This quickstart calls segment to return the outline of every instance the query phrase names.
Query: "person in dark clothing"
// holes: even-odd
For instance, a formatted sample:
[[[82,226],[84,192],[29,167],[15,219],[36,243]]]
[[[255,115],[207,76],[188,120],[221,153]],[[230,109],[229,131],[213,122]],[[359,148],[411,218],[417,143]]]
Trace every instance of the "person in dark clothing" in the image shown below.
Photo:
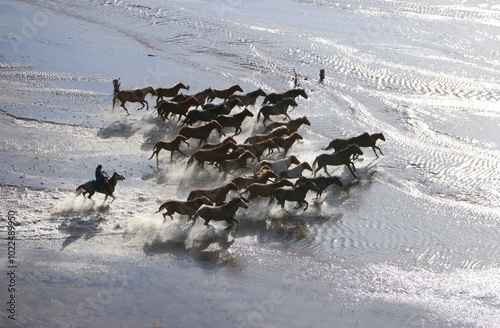
[[[110,190],[111,186],[107,180],[109,177],[106,172],[102,171],[102,165],[98,165],[96,168],[95,173],[95,180],[96,184],[95,185],[96,189],[105,189]]]

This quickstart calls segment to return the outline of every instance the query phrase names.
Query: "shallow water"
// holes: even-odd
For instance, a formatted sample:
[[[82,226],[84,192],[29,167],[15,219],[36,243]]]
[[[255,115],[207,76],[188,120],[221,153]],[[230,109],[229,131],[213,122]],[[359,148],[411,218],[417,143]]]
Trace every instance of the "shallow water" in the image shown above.
[[[19,260],[23,265],[19,279],[18,323],[30,326],[78,326],[83,319],[87,326],[242,326],[498,327],[500,297],[499,238],[500,210],[498,129],[500,90],[498,82],[500,7],[487,2],[465,1],[413,2],[405,1],[169,1],[152,1],[1,2],[0,113],[2,129],[0,175],[2,209],[18,211]],[[306,115],[312,125],[299,128],[305,139],[289,152],[310,163],[332,139],[382,131],[387,141],[376,142],[384,154],[378,158],[368,147],[356,164],[358,179],[345,168],[329,169],[345,183],[345,188],[329,187],[320,201],[308,194],[309,209],[304,212],[287,203],[286,212],[262,198],[251,202],[248,210],[238,210],[239,229],[228,234],[221,223],[208,230],[199,222],[190,227],[179,215],[164,223],[160,214],[153,215],[165,199],[184,199],[193,188],[219,186],[228,177],[209,167],[203,172],[193,166],[186,169],[186,160],[176,153],[171,164],[168,154],[161,152],[159,167],[149,158],[155,141],[172,139],[180,125],[157,120],[155,111],[137,111],[131,103],[128,117],[120,107],[111,110],[112,80],[119,77],[123,90],[149,85],[167,87],[179,81],[189,84],[192,93],[211,87],[221,89],[238,82],[246,93],[262,87],[266,92],[292,89],[295,77],[308,94],[290,114],[294,118]],[[74,188],[91,178],[99,162],[110,173],[113,169],[127,177],[117,187],[115,202],[103,204],[101,194],[92,202],[73,196]],[[245,121],[240,141],[263,128],[255,118]],[[318,84],[319,69],[326,69],[326,81]],[[184,151],[192,154],[195,142]],[[2,324],[12,324],[2,315]]]

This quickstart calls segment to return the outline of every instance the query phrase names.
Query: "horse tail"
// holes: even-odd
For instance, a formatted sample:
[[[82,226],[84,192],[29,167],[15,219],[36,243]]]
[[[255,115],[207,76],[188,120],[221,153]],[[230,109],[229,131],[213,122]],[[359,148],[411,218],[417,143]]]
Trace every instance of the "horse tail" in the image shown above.
[[[154,157],[155,153],[159,152],[158,153],[160,152],[158,151],[157,150],[157,146],[155,145],[153,149],[153,152],[151,156],[148,160],[150,160]]]
[[[76,191],[77,196],[81,195],[85,190],[84,187],[84,185],[80,185],[80,186],[76,188],[75,193]]]
[[[114,109],[115,106],[117,102],[118,98],[118,93],[115,93],[114,98],[113,96],[112,108]]]

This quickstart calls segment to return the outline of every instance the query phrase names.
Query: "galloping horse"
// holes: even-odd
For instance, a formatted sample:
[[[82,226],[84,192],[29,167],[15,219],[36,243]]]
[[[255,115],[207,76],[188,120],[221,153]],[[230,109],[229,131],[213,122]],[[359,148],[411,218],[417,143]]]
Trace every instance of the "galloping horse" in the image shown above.
[[[213,95],[210,95],[208,99],[209,101],[210,102],[217,98],[223,99],[225,101],[233,94],[237,91],[243,92],[242,88],[237,84],[233,85],[227,89],[221,90],[213,89]]]
[[[242,110],[244,111],[238,113],[234,115],[222,115],[218,116],[215,120],[224,127],[231,126],[231,127],[235,127],[235,134],[232,136],[235,136],[242,132],[241,126],[243,122],[243,120],[247,117],[252,117],[255,115],[252,113],[247,109]]]
[[[217,206],[212,206],[204,205],[200,207],[193,217],[195,221],[198,216],[204,219],[205,221],[204,225],[208,226],[208,225],[211,220],[225,220],[229,225],[225,230],[230,230],[234,226],[234,222],[239,223],[234,217],[237,211],[241,207],[247,209],[248,207],[247,203],[249,201],[243,197],[235,197],[227,203],[223,205]]]
[[[125,102],[138,102],[142,104],[142,107],[138,109],[140,110],[146,106],[148,111],[149,105],[145,98],[148,93],[152,93],[152,96],[156,96],[156,92],[151,85],[145,88],[133,90],[124,90],[120,91],[114,95],[113,102],[113,108],[114,108],[118,100],[122,103],[120,106],[124,108],[128,116],[130,114],[125,106]]]
[[[76,190],[77,196],[81,194],[85,197],[85,194],[88,193],[88,198],[91,199],[95,192],[103,193],[105,196],[104,203],[108,196],[112,197],[114,202],[115,198],[113,194],[116,185],[118,181],[126,180],[124,179],[126,178],[116,172],[114,172],[112,176],[107,180],[112,188],[107,188],[110,190],[100,189],[96,189],[91,181],[79,186]]]
[[[261,89],[259,89],[252,92],[248,93],[244,95],[232,95],[227,99],[230,100],[235,99],[239,99],[243,104],[245,106],[255,106],[256,100],[256,99],[260,96],[266,97],[266,93]]]
[[[282,93],[271,93],[266,96],[264,100],[262,105],[264,105],[268,103],[275,104],[287,98],[295,98],[300,95],[301,96],[306,99],[308,98],[308,97],[304,89],[292,89]]]
[[[157,106],[159,102],[159,101],[164,99],[162,98],[164,97],[176,97],[180,89],[184,89],[189,90],[189,86],[187,86],[180,82],[177,82],[173,87],[169,88],[158,88],[155,90],[158,98],[157,99]]]
[[[299,105],[296,102],[293,98],[287,98],[283,100],[274,105],[267,105],[260,108],[257,118],[257,121],[259,121],[261,113],[264,117],[263,123],[267,122],[266,121],[266,120],[270,120],[270,116],[273,115],[280,115],[282,114],[286,116],[286,118],[290,119],[290,117],[287,112],[289,106],[295,107]]]
[[[354,144],[360,147],[371,147],[378,158],[376,150],[377,148],[382,156],[383,154],[378,146],[376,146],[376,141],[379,139],[385,141],[385,137],[382,133],[368,134],[366,132],[358,136],[347,139],[335,139],[331,141],[327,148],[322,149],[324,150],[335,149],[336,152],[345,148],[349,145]]]
[[[354,155],[356,159],[358,155],[364,155],[360,148],[356,145],[349,145],[348,147],[340,151],[336,152],[332,154],[321,154],[317,156],[313,163],[313,168],[317,163],[318,167],[314,171],[314,177],[319,170],[324,169],[325,173],[329,174],[327,170],[327,165],[346,165],[354,177],[356,177],[354,164],[350,157]]]

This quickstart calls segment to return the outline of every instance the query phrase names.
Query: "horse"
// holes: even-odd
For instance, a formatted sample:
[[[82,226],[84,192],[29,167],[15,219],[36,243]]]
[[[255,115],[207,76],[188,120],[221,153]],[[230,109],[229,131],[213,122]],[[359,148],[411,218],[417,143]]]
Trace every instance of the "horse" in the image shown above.
[[[188,220],[190,220],[197,210],[203,205],[213,205],[213,202],[204,196],[203,196],[187,201],[170,200],[165,202],[160,206],[158,211],[154,215],[164,210],[168,211],[164,213],[163,212],[164,222],[166,221],[166,216],[170,216],[173,221],[173,214],[177,213],[181,215],[188,215]]]
[[[318,187],[311,181],[307,181],[294,188],[282,187],[277,189],[273,192],[273,196],[281,207],[284,208],[285,202],[288,201],[294,201],[298,203],[298,207],[294,208],[295,209],[300,207],[304,204],[306,205],[303,211],[307,210],[309,203],[304,200],[309,190],[319,191]]]
[[[217,159],[217,155],[222,154],[226,154],[231,148],[234,152],[238,147],[234,139],[230,139],[215,147],[206,149],[202,148],[197,150],[192,154],[187,163],[188,167],[196,160],[203,168],[204,162],[215,162]]]
[[[184,95],[182,94],[175,97],[171,99],[172,102],[176,102],[183,101],[191,97],[195,97],[198,102],[202,107],[205,103],[207,98],[210,96],[214,95],[214,91],[210,88],[208,88],[204,90],[195,94],[196,95]]]
[[[232,141],[235,145],[236,143],[235,139],[231,137],[227,137],[222,141],[218,143],[207,143],[203,145],[200,149],[210,149],[218,147],[222,145],[228,141]]]
[[[282,126],[286,126],[290,132],[296,132],[301,125],[304,124],[310,126],[310,123],[306,116],[299,118],[288,121],[273,122],[268,125],[266,129],[266,131],[271,131],[276,128]]]
[[[175,114],[179,115],[178,122],[181,117],[186,115],[188,111],[191,106],[199,106],[200,104],[197,99],[193,96],[185,100],[180,102],[176,102],[162,101],[157,107],[158,117],[162,117],[167,120],[169,114]]]
[[[340,187],[344,186],[341,180],[337,177],[333,176],[334,177],[316,177],[312,178],[306,177],[300,177],[296,182],[294,186],[296,187],[297,186],[306,182],[307,181],[313,181],[318,188],[316,198],[320,198],[322,194],[323,191],[329,186],[333,184],[335,184]]]
[[[207,189],[199,188],[191,191],[188,196],[187,200],[191,200],[200,197],[205,196],[216,205],[220,205],[223,204],[228,193],[232,190],[238,190],[238,186],[232,182],[228,181],[225,181],[224,185],[211,189]]]
[[[249,144],[253,144],[266,140],[271,139],[274,137],[282,137],[283,135],[287,135],[287,136],[291,134],[290,130],[285,126],[281,126],[272,130],[271,132],[262,134],[256,134],[248,138],[244,141],[244,143]]]
[[[238,144],[238,146],[253,153],[256,157],[258,161],[259,161],[265,150],[269,150],[268,155],[274,152],[274,149],[279,149],[279,147],[272,139],[268,139],[254,144]]]
[[[126,178],[116,172],[114,172],[112,176],[107,180],[111,187],[109,190],[101,189],[96,189],[92,183],[92,181],[89,181],[84,184],[79,186],[76,190],[77,196],[81,194],[84,196],[88,193],[88,199],[91,199],[95,192],[105,194],[104,203],[110,195],[113,199],[112,203],[115,199],[113,193],[118,181],[126,180],[124,179]]]
[[[308,97],[304,89],[292,89],[282,93],[271,93],[266,96],[265,97],[263,102],[262,105],[264,105],[268,103],[273,104],[275,104],[287,98],[295,98],[299,96],[301,96],[306,99],[308,98]]]
[[[371,147],[377,157],[379,157],[376,151],[377,148],[382,156],[383,154],[379,147],[375,145],[378,139],[385,141],[385,137],[382,133],[368,134],[366,132],[358,136],[347,139],[335,139],[331,141],[327,147],[322,150],[329,150],[333,148],[336,151],[338,151],[345,148],[349,145],[354,144],[360,147]]]
[[[235,159],[231,159],[225,160],[219,164],[219,170],[222,171],[228,172],[229,171],[233,171],[242,168],[247,168],[247,160],[251,158],[252,161],[256,159],[256,156],[251,152],[247,150],[244,151],[244,152]]]
[[[236,184],[240,190],[247,187],[251,184],[254,183],[265,183],[270,179],[276,179],[277,177],[275,173],[267,166],[263,166],[257,173],[252,176],[248,176],[242,175],[236,177],[232,179],[232,182]]]
[[[283,155],[286,156],[289,150],[297,140],[303,140],[303,137],[299,134],[297,132],[293,132],[292,134],[287,137],[283,138],[277,137],[273,137],[271,140],[278,146],[284,149],[284,151]]]
[[[155,90],[158,98],[157,99],[157,106],[159,102],[159,101],[164,99],[162,98],[164,97],[176,97],[180,89],[184,89],[189,90],[189,86],[187,86],[180,82],[177,82],[173,87],[169,88],[158,88]]]
[[[204,110],[213,112],[219,115],[228,115],[237,104],[240,108],[244,106],[242,102],[238,99],[232,99],[224,102],[220,104],[216,104],[210,103],[206,104],[202,107],[203,109]]]
[[[300,162],[297,158],[297,157],[292,155],[291,157],[279,160],[276,160],[272,161],[268,160],[260,161],[256,166],[255,171],[257,171],[262,167],[265,165],[269,166],[273,172],[283,171],[287,169],[292,164],[296,164],[296,165],[300,164]]]
[[[205,104],[201,110],[196,109],[192,110],[187,113],[186,118],[183,123],[183,125],[190,125],[198,121],[208,122],[214,119],[219,115],[225,115],[229,114],[236,105],[240,106],[243,104],[237,99],[232,100],[228,100],[228,101],[218,105],[210,104]]]
[[[140,110],[146,106],[148,111],[149,105],[145,99],[146,95],[150,93],[154,96],[156,96],[156,92],[151,85],[145,88],[133,90],[124,90],[117,92],[114,96],[112,105],[113,110],[118,100],[121,102],[121,105],[129,116],[129,113],[125,105],[126,102],[138,102],[142,104],[142,107],[138,109]]]
[[[183,127],[179,130],[178,134],[182,135],[189,139],[190,138],[200,139],[199,146],[202,142],[206,142],[211,132],[216,129],[222,137],[223,133],[222,131],[223,126],[213,119],[212,121],[204,125],[196,127],[191,127],[189,126]]]
[[[231,127],[235,127],[235,134],[232,136],[235,136],[242,132],[241,125],[246,117],[252,117],[255,115],[247,109],[242,110],[244,111],[238,113],[234,115],[221,115],[216,118],[216,121],[223,126],[226,127],[230,126]]]
[[[307,170],[312,171],[312,168],[308,162],[302,162],[302,163],[293,168],[278,172],[274,172],[281,178],[286,178],[290,179],[301,178],[304,170]]]
[[[250,184],[242,194],[249,193],[248,199],[252,199],[258,196],[265,197],[272,197],[275,190],[282,187],[289,186],[293,186],[293,183],[286,179],[280,179],[279,181],[268,184],[264,183],[254,183]]]
[[[148,160],[152,159],[155,154],[156,154],[157,162],[157,166],[159,161],[158,157],[159,153],[162,149],[169,151],[171,151],[171,156],[170,161],[172,161],[173,156],[173,152],[177,150],[179,152],[184,156],[188,156],[184,154],[179,148],[181,142],[182,142],[186,143],[189,147],[189,144],[186,137],[181,135],[176,135],[174,139],[170,142],[165,142],[161,140],[155,143],[154,147],[153,148],[153,152],[151,156]]]
[[[221,205],[217,206],[211,206],[205,205],[201,206],[193,216],[193,217],[196,222],[197,217],[202,217],[205,221],[204,225],[208,226],[211,220],[222,220],[226,221],[229,225],[225,230],[230,230],[234,226],[233,222],[240,223],[234,217],[237,211],[240,207],[247,209],[249,205],[245,204],[249,201],[242,196],[231,199],[228,203]]]
[[[237,91],[242,92],[243,92],[242,88],[237,84],[235,84],[230,87],[226,89],[222,90],[213,89],[213,94],[209,96],[209,102],[213,101],[215,98],[219,98],[224,100],[225,101],[232,95]]]
[[[325,173],[329,174],[327,170],[327,165],[346,165],[349,169],[353,176],[356,177],[354,164],[351,159],[351,156],[355,156],[364,155],[360,148],[356,145],[349,145],[348,147],[340,151],[336,152],[332,154],[321,154],[317,156],[313,163],[313,168],[317,163],[317,169],[314,170],[314,177],[319,170],[324,169]]]
[[[248,93],[244,95],[232,95],[227,99],[230,100],[235,99],[239,99],[243,104],[245,106],[255,106],[256,101],[259,96],[261,96],[266,97],[266,93],[261,89],[259,89],[252,92]]]
[[[264,117],[263,123],[265,124],[266,120],[270,120],[270,116],[273,115],[285,115],[287,119],[291,119],[287,112],[289,106],[295,107],[299,105],[296,102],[293,98],[287,98],[273,105],[266,105],[261,107],[258,113],[257,117],[257,121],[259,121],[261,113]]]

